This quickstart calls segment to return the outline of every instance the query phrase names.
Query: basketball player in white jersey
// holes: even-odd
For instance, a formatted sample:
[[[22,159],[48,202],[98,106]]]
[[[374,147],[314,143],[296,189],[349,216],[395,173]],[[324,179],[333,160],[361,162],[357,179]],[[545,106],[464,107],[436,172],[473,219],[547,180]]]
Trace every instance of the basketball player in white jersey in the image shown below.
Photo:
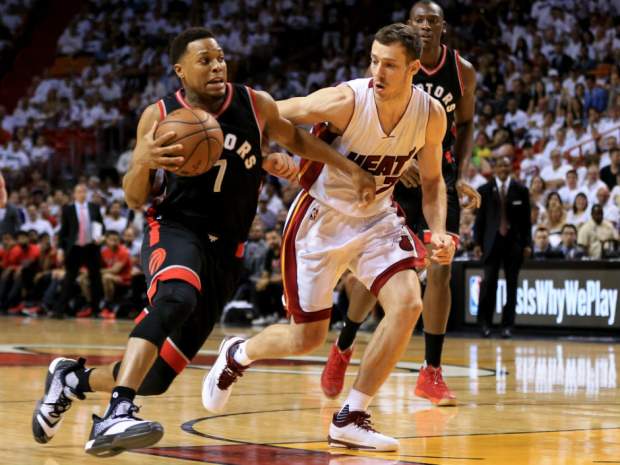
[[[375,35],[371,55],[372,78],[353,80],[339,86],[320,90],[306,97],[295,98],[279,103],[280,112],[295,124],[329,123],[330,132],[338,135],[331,145],[376,177],[376,199],[365,208],[357,204],[351,180],[346,174],[329,166],[310,164],[302,165],[301,182],[304,189],[292,205],[284,232],[282,263],[286,308],[292,317],[291,325],[273,325],[248,340],[236,337],[223,342],[216,362],[203,382],[202,397],[204,407],[213,412],[222,412],[230,395],[232,384],[254,360],[304,354],[322,345],[327,335],[332,304],[332,291],[342,273],[348,269],[376,296],[384,309],[385,316],[367,347],[354,386],[340,411],[334,415],[329,430],[328,443],[333,446],[388,451],[398,449],[398,440],[372,430],[368,409],[370,402],[404,352],[422,308],[420,286],[414,269],[422,258],[423,250],[416,250],[413,239],[390,199],[394,185],[417,153],[424,201],[423,211],[432,232],[432,261],[449,264],[454,256],[453,240],[445,233],[446,193],[441,170],[442,140],[446,125],[445,112],[439,103],[412,85],[412,78],[420,66],[421,41],[409,25],[395,24],[383,28]]]

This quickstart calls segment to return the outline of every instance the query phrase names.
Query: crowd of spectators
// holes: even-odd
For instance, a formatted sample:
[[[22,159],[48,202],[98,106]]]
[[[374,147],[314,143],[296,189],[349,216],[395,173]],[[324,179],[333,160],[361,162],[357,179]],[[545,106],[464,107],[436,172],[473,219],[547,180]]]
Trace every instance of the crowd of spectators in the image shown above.
[[[74,127],[101,135],[96,150],[104,153],[105,165],[85,165],[89,174],[104,173],[87,179],[90,199],[101,206],[107,229],[121,234],[104,240],[123,243],[132,258],[132,276],[139,276],[138,260],[143,214],[126,208],[118,180],[127,168],[137,119],[146,105],[179,87],[165,50],[170,37],[189,25],[204,24],[212,30],[226,53],[231,78],[270,92],[276,99],[305,94],[325,85],[363,76],[368,64],[368,51],[375,29],[390,22],[406,20],[409,5],[402,1],[372,2],[360,0],[261,0],[197,2],[182,0],[162,2],[91,0],[80,14],[73,19],[58,41],[58,57],[87,58],[80,70],[60,77],[47,71],[36,79],[11,113],[0,107],[0,164],[11,190],[3,221],[19,216],[20,227],[14,231],[12,241],[25,240],[16,230],[26,231],[30,245],[53,252],[59,212],[76,180],[58,176],[60,190],[40,176],[59,153],[45,137],[55,131]],[[474,188],[484,184],[492,174],[495,157],[507,155],[513,159],[516,176],[531,189],[534,259],[588,259],[617,257],[620,222],[620,52],[620,13],[612,2],[561,0],[469,2],[441,1],[449,27],[445,40],[471,62],[477,70],[476,112],[473,156],[463,176]],[[246,251],[246,274],[231,308],[244,318],[262,324],[281,318],[281,278],[277,264],[286,210],[300,187],[271,179],[260,194],[258,211]],[[472,237],[473,213],[462,212],[460,259],[474,259]],[[7,297],[13,287],[0,283],[0,304],[7,309],[15,302]],[[44,259],[53,276],[62,274],[62,264]],[[136,311],[140,304],[140,291],[131,292]],[[5,258],[14,245],[3,236]],[[36,300],[26,288],[23,293],[25,301]]]

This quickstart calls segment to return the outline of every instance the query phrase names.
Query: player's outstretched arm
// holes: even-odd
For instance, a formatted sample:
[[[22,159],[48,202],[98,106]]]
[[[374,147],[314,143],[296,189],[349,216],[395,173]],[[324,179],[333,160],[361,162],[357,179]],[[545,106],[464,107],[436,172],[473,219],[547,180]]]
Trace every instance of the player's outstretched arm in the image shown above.
[[[293,123],[295,125],[313,125],[317,123],[329,122],[335,131],[342,134],[346,128],[353,114],[354,108],[354,94],[352,89],[347,85],[343,84],[335,87],[329,87],[318,90],[307,96],[303,97],[296,97],[277,102],[278,110],[281,116]]]
[[[456,106],[455,112],[456,134],[456,139],[454,147],[456,158],[458,162],[458,173],[457,190],[460,197],[468,197],[468,202],[463,206],[467,209],[475,209],[480,207],[480,197],[477,191],[465,182],[462,178],[470,161],[473,148],[474,123],[476,80],[476,73],[473,65],[466,60],[459,56],[458,57],[463,85],[463,94]]]
[[[324,163],[339,169],[349,174],[357,190],[360,206],[366,206],[374,200],[376,187],[373,176],[345,157],[340,154],[324,142],[305,131],[294,126],[292,122],[280,115],[277,105],[270,95],[264,92],[257,92],[257,102],[260,108],[261,115],[265,115],[265,130],[270,138],[303,158]]]
[[[424,216],[432,233],[431,242],[433,249],[431,259],[441,264],[446,264],[450,263],[454,254],[454,245],[445,228],[447,204],[446,187],[442,172],[442,141],[446,128],[446,116],[441,104],[432,98],[430,102],[429,117],[427,126],[425,144],[418,155],[419,163],[420,182],[422,189],[422,204]]]
[[[146,203],[151,191],[151,171],[160,168],[174,171],[183,164],[184,158],[178,155],[182,149],[182,144],[163,146],[175,137],[175,132],[168,132],[155,139],[154,135],[159,119],[159,112],[155,104],[146,108],[141,116],[137,129],[136,146],[133,151],[129,169],[123,179],[123,188],[126,202],[130,208],[140,208]]]

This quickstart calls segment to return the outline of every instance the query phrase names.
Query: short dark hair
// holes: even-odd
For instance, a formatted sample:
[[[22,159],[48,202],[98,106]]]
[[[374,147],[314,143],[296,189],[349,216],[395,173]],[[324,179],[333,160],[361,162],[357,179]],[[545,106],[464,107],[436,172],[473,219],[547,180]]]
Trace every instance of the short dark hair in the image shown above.
[[[591,213],[592,213],[596,210],[602,212],[603,212],[603,206],[597,203],[593,205],[591,209]]]
[[[539,232],[549,232],[549,229],[545,226],[538,226],[535,231],[535,234]]]
[[[213,38],[214,36],[211,31],[203,27],[193,27],[185,30],[178,34],[171,42],[169,50],[169,55],[171,64],[177,64],[185,52],[188,44],[193,41],[205,38]]]
[[[576,233],[577,233],[577,229],[575,225],[570,223],[565,223],[567,224],[564,224],[561,230],[561,233],[563,233],[566,228],[571,229]]]
[[[106,237],[115,236],[119,237],[120,239],[120,233],[116,230],[110,230],[106,231]]]
[[[409,60],[415,60],[420,58],[422,49],[422,43],[418,35],[411,26],[403,23],[395,23],[381,28],[375,35],[373,39],[383,45],[390,45],[394,43],[400,43],[405,49]]]
[[[575,169],[571,169],[567,171],[566,175],[568,176],[570,174],[575,174],[573,175],[578,176],[578,174],[576,170]]]

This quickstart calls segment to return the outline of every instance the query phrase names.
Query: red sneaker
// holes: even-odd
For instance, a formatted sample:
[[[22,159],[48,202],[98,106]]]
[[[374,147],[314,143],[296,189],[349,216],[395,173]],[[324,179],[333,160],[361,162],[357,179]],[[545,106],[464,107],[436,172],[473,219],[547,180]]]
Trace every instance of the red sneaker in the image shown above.
[[[425,365],[420,370],[415,389],[415,395],[429,400],[434,404],[440,406],[456,406],[456,397],[450,390],[443,379],[441,367],[435,368],[431,366]]]
[[[100,312],[99,316],[104,319],[109,320],[114,320],[116,319],[116,315],[115,312],[107,308],[105,308]]]
[[[22,303],[20,303],[15,306],[8,309],[8,314],[11,315],[17,315],[21,313],[24,308],[24,304]]]
[[[43,313],[43,309],[39,306],[31,306],[29,307],[25,307],[22,311],[21,313],[25,316],[30,317],[36,317],[42,314]]]
[[[321,386],[325,395],[330,398],[335,398],[342,392],[346,370],[353,354],[353,346],[343,352],[342,353],[335,342],[330,349],[329,356],[321,376]]]
[[[76,318],[88,318],[92,316],[93,315],[93,311],[91,307],[86,307],[86,308],[79,310],[76,314]]]

